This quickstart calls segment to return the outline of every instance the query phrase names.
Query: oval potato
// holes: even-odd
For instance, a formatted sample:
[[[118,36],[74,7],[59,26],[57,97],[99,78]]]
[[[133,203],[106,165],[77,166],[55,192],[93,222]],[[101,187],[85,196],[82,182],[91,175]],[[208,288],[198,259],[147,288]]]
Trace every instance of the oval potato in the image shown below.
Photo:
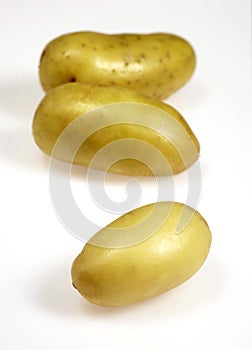
[[[104,87],[81,83],[69,83],[52,89],[42,100],[36,111],[33,123],[33,135],[38,146],[47,154],[62,160],[86,166],[91,166],[97,169],[104,170],[118,174],[146,176],[153,175],[153,171],[148,166],[148,160],[154,163],[155,175],[168,175],[180,172],[191,165],[198,159],[199,151],[199,144],[197,139],[183,117],[172,107],[158,100],[149,98],[132,90],[116,87]],[[135,104],[137,108],[139,104],[146,108],[152,107],[153,117],[149,118],[155,122],[154,114],[158,115],[157,126],[160,130],[147,127],[147,116],[143,115],[140,116],[138,111],[130,111],[134,120],[141,118],[141,123],[119,123],[102,128],[97,126],[97,130],[84,141],[73,160],[66,156],[67,150],[75,141],[76,137],[86,130],[91,122],[85,119],[89,111],[94,111],[98,108],[110,105],[114,108],[116,103],[125,103],[119,106],[118,117],[125,109],[129,108],[129,102]],[[59,137],[69,125],[83,115],[81,125],[76,128],[70,141],[65,142],[62,152],[53,153],[54,147]],[[107,169],[105,156],[95,163],[90,164],[97,153],[106,145],[114,146],[114,150],[111,147],[110,155],[112,151],[117,151],[119,159]],[[124,157],[125,151],[132,149],[134,157]],[[162,159],[169,164],[169,167],[161,164]],[[103,121],[105,117],[101,115],[97,121]],[[180,152],[179,146],[183,148],[185,153]],[[147,162],[142,160],[144,156],[148,158]],[[125,141],[125,143],[119,145],[118,141]],[[172,122],[175,126],[170,130]],[[165,132],[169,136],[164,136]]]
[[[119,218],[100,231],[96,240],[91,239],[84,247],[82,251],[74,261],[71,269],[73,286],[78,290],[80,294],[92,303],[104,306],[118,306],[137,302],[158,295],[179,285],[195,274],[207,257],[211,243],[211,233],[205,220],[197,211],[183,204],[168,202],[160,202],[139,208]],[[129,229],[140,223],[144,223],[146,236],[134,245],[123,247],[111,248],[109,242],[106,237],[109,233],[108,229],[115,229],[115,235],[127,236]],[[178,230],[178,224],[183,214],[189,221],[184,221],[184,225]],[[157,228],[154,232],[152,225],[147,222],[148,217],[151,222],[156,221]],[[149,217],[153,208],[156,213]],[[113,235],[111,241],[113,247]]]
[[[70,82],[78,81],[100,85],[115,85],[133,89],[139,92],[155,98],[163,99],[167,97],[184,85],[194,72],[196,59],[194,51],[189,43],[185,40],[178,36],[164,33],[146,34],[121,34],[111,35],[92,32],[78,32],[60,36],[47,44],[41,56],[39,68],[40,80],[43,88],[46,92],[58,85]]]

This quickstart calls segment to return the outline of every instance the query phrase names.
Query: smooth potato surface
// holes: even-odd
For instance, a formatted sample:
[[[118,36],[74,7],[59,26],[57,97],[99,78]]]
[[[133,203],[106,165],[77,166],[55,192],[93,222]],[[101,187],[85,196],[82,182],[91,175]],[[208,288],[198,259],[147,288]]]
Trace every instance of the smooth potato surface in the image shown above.
[[[111,35],[92,32],[78,32],[63,35],[51,41],[44,49],[40,60],[39,71],[40,79],[43,89],[47,92],[52,88],[61,84],[78,81],[100,85],[117,86],[129,88],[152,97],[163,99],[170,95],[186,83],[193,73],[196,60],[194,52],[190,44],[179,36],[161,33],[140,35],[134,34],[121,34]]]
[[[211,243],[211,233],[205,220],[197,211],[183,204],[168,202],[160,202],[139,208],[119,218],[98,233],[98,237],[93,239],[85,245],[82,251],[74,261],[72,267],[72,278],[73,284],[80,294],[93,303],[104,306],[118,306],[132,303],[158,295],[179,285],[195,274],[207,257]],[[127,237],[128,230],[141,222],[145,224],[145,232],[148,237],[141,242],[130,246],[115,248],[111,248],[106,237],[109,233],[108,229],[114,229],[116,234]],[[156,221],[160,227],[153,233],[151,225],[146,221],[155,205],[157,211],[151,221]],[[183,212],[190,220],[178,231],[177,226]],[[110,242],[113,244],[113,237]]]
[[[162,131],[168,133],[168,138],[155,129],[151,129],[145,126],[145,115],[141,116],[141,125],[132,123],[116,123],[107,127],[99,128],[83,142],[74,159],[70,160],[65,156],[69,144],[64,145],[64,148],[60,155],[52,155],[57,158],[89,167],[92,160],[99,150],[110,143],[111,147],[115,141],[125,140],[121,155],[117,142],[116,148],[122,157],[108,169],[102,163],[103,159],[91,166],[97,169],[128,175],[153,175],[153,172],[140,158],[149,154],[149,161],[156,162],[155,169],[155,175],[168,175],[182,171],[197,160],[199,153],[199,144],[194,134],[180,113],[170,106],[158,100],[149,98],[132,90],[116,87],[103,87],[82,83],[70,83],[53,88],[43,99],[37,109],[33,123],[33,133],[36,143],[46,154],[51,155],[57,140],[64,130],[80,116],[99,107],[122,102],[129,102],[152,107],[162,113],[159,121]],[[190,144],[191,150],[185,156],[180,153],[177,146],[183,146],[184,141]],[[82,125],[75,130],[74,138],[88,127],[84,119]],[[136,157],[123,157],[124,151],[133,147]],[[169,119],[177,125],[173,131],[166,126],[162,126]],[[170,168],[159,165],[158,157],[162,157],[169,164]],[[153,157],[149,151],[151,146],[156,152]],[[138,143],[135,147],[134,141]]]

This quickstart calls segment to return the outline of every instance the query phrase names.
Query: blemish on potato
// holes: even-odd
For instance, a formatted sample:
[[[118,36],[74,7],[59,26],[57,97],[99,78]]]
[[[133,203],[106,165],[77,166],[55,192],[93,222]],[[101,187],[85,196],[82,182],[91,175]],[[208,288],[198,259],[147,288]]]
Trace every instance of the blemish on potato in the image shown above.
[[[41,55],[41,60],[46,54],[46,49],[44,49]]]

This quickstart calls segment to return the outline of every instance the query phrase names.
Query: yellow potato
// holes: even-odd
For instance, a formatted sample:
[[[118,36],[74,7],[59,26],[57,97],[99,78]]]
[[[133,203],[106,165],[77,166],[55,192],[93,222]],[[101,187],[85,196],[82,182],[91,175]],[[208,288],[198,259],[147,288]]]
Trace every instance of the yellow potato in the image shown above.
[[[104,87],[81,83],[70,83],[53,88],[43,99],[37,109],[33,123],[33,133],[36,143],[46,154],[51,155],[55,158],[98,169],[120,174],[145,176],[154,175],[167,175],[180,172],[191,165],[198,159],[199,151],[199,144],[194,134],[180,113],[170,106],[158,100],[152,99],[131,90],[118,87]],[[81,148],[73,158],[73,145]],[[83,144],[78,146],[79,139]],[[60,135],[60,142],[56,142]]]
[[[45,48],[41,56],[39,71],[41,83],[43,88],[46,92],[58,85],[70,82],[78,81],[100,85],[106,85],[110,86],[115,85],[133,89],[139,92],[155,98],[163,99],[170,95],[186,83],[194,72],[196,59],[194,52],[190,44],[179,36],[161,33],[140,35],[134,34],[121,34],[111,35],[92,32],[79,32],[63,35],[51,41]]]
[[[197,211],[183,204],[168,202],[160,202],[139,208],[119,218],[96,234],[84,247],[82,251],[74,261],[72,267],[72,276],[73,286],[78,290],[80,294],[93,303],[104,306],[118,306],[132,303],[158,295],[179,285],[195,274],[207,257],[211,243],[211,233],[205,220]],[[136,245],[128,245],[130,236],[135,238]],[[126,246],[122,246],[125,238]],[[114,247],[116,239],[118,246]]]

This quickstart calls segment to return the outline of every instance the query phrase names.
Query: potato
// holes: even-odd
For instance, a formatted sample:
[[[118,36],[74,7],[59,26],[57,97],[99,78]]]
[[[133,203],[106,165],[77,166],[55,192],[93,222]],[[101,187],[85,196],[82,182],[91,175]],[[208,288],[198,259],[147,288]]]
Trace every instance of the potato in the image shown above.
[[[191,165],[198,159],[199,151],[199,144],[194,134],[182,116],[172,107],[158,100],[152,99],[129,89],[117,87],[104,87],[76,82],[58,86],[50,91],[43,99],[37,109],[33,123],[33,135],[38,146],[47,154],[61,160],[115,173],[129,175],[146,176],[153,175],[167,175],[180,172]],[[105,149],[104,153],[98,153]],[[56,142],[59,137],[60,142]]]
[[[211,242],[211,233],[205,220],[197,211],[183,204],[170,202],[160,202],[139,208],[119,218],[103,229],[88,242],[74,261],[71,269],[73,285],[79,292],[83,296],[92,303],[104,306],[118,306],[132,303],[158,295],[179,285],[195,274],[207,257]],[[123,241],[127,242],[131,235],[136,235],[135,240],[136,244],[124,247]],[[179,220],[183,222],[182,227],[178,229]],[[118,246],[114,248],[116,239]]]
[[[92,32],[79,32],[63,35],[51,41],[45,48],[41,56],[39,70],[40,78],[43,89],[47,92],[52,88],[61,84],[78,81],[100,85],[106,85],[110,86],[115,85],[133,89],[139,92],[155,98],[163,99],[167,97],[184,85],[192,75],[195,68],[195,54],[190,44],[179,36],[161,33],[140,35],[134,34],[124,34],[110,35]]]

